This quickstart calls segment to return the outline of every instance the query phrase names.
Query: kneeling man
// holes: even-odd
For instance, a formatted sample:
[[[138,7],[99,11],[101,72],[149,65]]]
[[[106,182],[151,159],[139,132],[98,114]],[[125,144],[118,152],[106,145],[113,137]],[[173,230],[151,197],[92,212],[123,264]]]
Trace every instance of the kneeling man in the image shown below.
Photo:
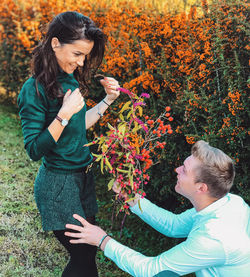
[[[155,205],[145,198],[140,200],[141,211],[138,204],[139,194],[134,201],[129,202],[130,210],[155,229],[168,237],[181,238],[187,238],[183,242],[155,257],[147,257],[121,244],[109,236],[99,227],[89,223],[78,215],[73,216],[82,223],[83,227],[67,224],[66,228],[80,232],[65,232],[66,235],[75,238],[71,243],[86,243],[98,246],[103,250],[105,255],[112,260],[123,270],[134,276],[140,277],[163,276],[180,276],[195,272],[197,277],[250,277],[250,208],[240,196],[229,193],[232,186],[235,174],[233,162],[225,153],[203,141],[199,141],[192,146],[191,156],[187,157],[182,166],[177,168],[177,183],[175,187],[176,192],[189,199],[194,207],[180,214],[175,214]]]

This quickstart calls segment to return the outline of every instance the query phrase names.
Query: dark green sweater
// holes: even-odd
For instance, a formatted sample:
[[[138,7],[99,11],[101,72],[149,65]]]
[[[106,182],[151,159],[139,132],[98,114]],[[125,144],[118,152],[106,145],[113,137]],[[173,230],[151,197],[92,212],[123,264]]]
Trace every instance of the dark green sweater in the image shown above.
[[[55,118],[61,106],[57,100],[52,100],[48,98],[42,86],[40,84],[38,87],[40,93],[40,97],[37,95],[35,83],[35,79],[31,76],[24,84],[18,97],[19,112],[21,120],[25,149],[32,160],[36,161],[42,158],[45,166],[49,169],[54,169],[63,171],[76,170],[89,164],[92,160],[92,155],[91,155],[88,147],[84,146],[87,142],[86,135],[86,127],[85,123],[86,105],[84,105],[83,109],[76,114],[73,115],[68,124],[64,129],[58,141],[56,143],[48,129],[48,127]],[[62,86],[64,94],[69,89],[73,91],[80,86],[72,74],[60,73],[58,80]]]

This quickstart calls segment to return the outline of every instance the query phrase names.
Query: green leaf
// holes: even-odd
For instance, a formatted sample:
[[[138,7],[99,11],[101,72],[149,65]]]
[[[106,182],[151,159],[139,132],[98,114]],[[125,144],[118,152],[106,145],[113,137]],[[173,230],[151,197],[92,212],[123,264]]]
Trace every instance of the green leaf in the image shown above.
[[[133,175],[130,175],[129,178],[131,187],[132,187],[133,190],[134,188]]]
[[[138,197],[131,197],[133,198],[129,198],[125,201],[124,202],[126,203],[134,200]]]
[[[120,115],[121,114],[126,110],[129,109],[129,105],[131,104],[131,101],[127,101],[129,102],[126,102],[120,111]]]
[[[124,117],[121,113],[119,116],[119,117],[121,121],[124,121]]]
[[[127,119],[129,119],[133,112],[134,111],[130,111],[127,115]]]
[[[106,164],[111,171],[113,169],[107,157],[105,159]]]
[[[114,179],[111,179],[108,184],[108,190],[109,192],[112,188],[115,181],[115,177]]]
[[[140,211],[143,212],[140,204],[140,199],[138,199],[138,203]]]
[[[111,130],[115,130],[115,129],[111,124],[107,123],[109,129]]]
[[[102,153],[105,153],[107,151],[108,147],[106,144],[103,144],[101,148],[102,149]]]
[[[89,143],[83,145],[83,147],[87,147],[93,145],[93,142],[89,142]]]
[[[93,156],[96,157],[95,163],[96,162],[100,161],[103,156],[101,155],[103,154],[98,154],[100,155],[92,153]]]
[[[101,162],[101,169],[102,175],[104,173],[103,170],[104,159],[102,159]]]
[[[118,131],[124,136],[126,129],[126,128],[125,124],[121,124],[118,128]]]
[[[116,170],[119,172],[126,173],[130,172],[127,170],[125,170],[117,168]]]
[[[140,106],[135,107],[139,110],[139,114],[142,118],[143,110],[141,106]]]
[[[132,171],[134,167],[133,164],[130,164],[129,171],[128,175],[129,175],[130,184],[132,188],[133,190],[134,188],[133,175]]]
[[[105,140],[106,139],[103,135],[103,137],[99,138],[99,144],[102,144]]]

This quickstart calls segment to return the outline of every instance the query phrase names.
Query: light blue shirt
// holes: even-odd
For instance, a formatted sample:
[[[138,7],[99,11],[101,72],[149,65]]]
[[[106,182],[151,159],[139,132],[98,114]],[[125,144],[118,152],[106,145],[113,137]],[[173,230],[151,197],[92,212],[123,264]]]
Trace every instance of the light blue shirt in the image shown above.
[[[143,213],[139,208],[138,204],[131,208],[132,212],[138,215],[141,219],[166,236],[178,238],[187,238],[185,241],[165,252],[155,257],[148,257],[137,252],[119,243],[113,239],[109,240],[106,245],[104,254],[118,265],[123,270],[136,277],[150,277],[166,270],[176,273],[181,276],[190,273],[195,272],[197,277],[250,277],[250,208],[241,197],[230,193],[198,212],[194,208],[177,215],[170,212],[155,205],[146,199],[141,199],[140,203]]]

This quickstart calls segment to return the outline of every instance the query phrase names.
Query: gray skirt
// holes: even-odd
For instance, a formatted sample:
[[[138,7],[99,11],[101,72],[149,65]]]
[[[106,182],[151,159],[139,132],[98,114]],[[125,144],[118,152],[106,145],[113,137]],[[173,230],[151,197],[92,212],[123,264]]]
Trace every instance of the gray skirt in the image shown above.
[[[60,172],[47,169],[44,165],[41,165],[35,181],[34,191],[36,203],[42,219],[42,226],[44,231],[57,230],[62,230],[66,229],[65,225],[68,223],[72,224],[81,225],[79,222],[72,217],[75,213],[85,218],[94,216],[98,210],[95,191],[94,178],[91,170],[86,173],[86,169],[79,172]]]

